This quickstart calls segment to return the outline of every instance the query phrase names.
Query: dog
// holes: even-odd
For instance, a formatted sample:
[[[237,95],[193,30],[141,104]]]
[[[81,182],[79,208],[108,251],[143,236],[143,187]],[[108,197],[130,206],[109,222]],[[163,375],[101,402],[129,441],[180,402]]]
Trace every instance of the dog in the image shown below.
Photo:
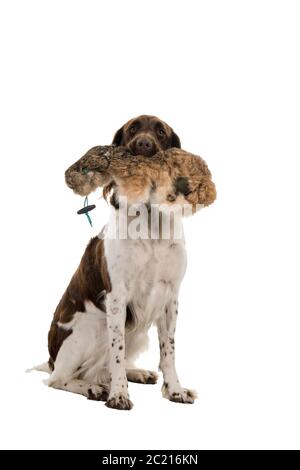
[[[155,384],[158,378],[158,373],[134,367],[135,359],[147,347],[149,327],[153,324],[157,326],[160,350],[160,369],[163,375],[162,396],[174,402],[192,404],[197,393],[182,386],[178,378],[175,366],[175,333],[178,310],[178,293],[186,268],[186,251],[183,237],[175,240],[172,230],[169,239],[143,239],[129,238],[123,239],[107,237],[108,230],[120,208],[117,184],[114,182],[114,195],[110,198],[111,214],[107,225],[97,237],[91,239],[84,253],[79,266],[72,278],[55,311],[48,336],[49,362],[36,368],[50,372],[49,379],[45,382],[51,387],[83,395],[89,399],[105,401],[108,407],[121,410],[130,410],[133,405],[128,394],[128,381],[144,384]],[[133,155],[143,155],[150,158],[159,151],[181,146],[179,137],[168,124],[154,116],[142,115],[127,122],[114,134],[113,145],[127,147]]]

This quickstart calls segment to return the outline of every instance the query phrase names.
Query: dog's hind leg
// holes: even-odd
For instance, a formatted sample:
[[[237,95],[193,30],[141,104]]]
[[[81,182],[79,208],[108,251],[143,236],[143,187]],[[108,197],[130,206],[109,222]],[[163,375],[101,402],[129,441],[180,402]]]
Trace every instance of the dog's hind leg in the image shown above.
[[[60,351],[60,352],[55,363],[55,369],[49,378],[43,382],[53,388],[70,392],[82,395],[92,400],[102,401],[106,401],[109,393],[109,386],[105,383],[99,383],[96,376],[87,380],[80,378],[81,371],[80,362],[75,363],[73,360],[66,361],[64,351]]]
[[[54,370],[50,376],[45,382],[49,386],[58,389],[67,391],[85,396],[90,399],[97,400],[106,400],[108,396],[109,388],[108,384],[109,376],[105,379],[103,372],[106,359],[107,342],[106,333],[106,326],[102,318],[102,313],[97,309],[89,305],[86,312],[79,312],[75,314],[74,319],[70,324],[62,326],[66,329],[71,328],[72,332],[63,342],[59,350],[54,363]]]
[[[108,385],[104,384],[99,385],[97,384],[86,383],[84,380],[78,379],[72,379],[63,383],[61,380],[56,380],[52,383],[49,384],[51,387],[62,390],[82,395],[86,397],[91,400],[102,401],[106,401],[109,393],[109,389]]]
[[[158,379],[158,375],[156,372],[137,368],[132,368],[130,369],[126,369],[127,380],[131,382],[133,382],[143,384],[156,384]]]

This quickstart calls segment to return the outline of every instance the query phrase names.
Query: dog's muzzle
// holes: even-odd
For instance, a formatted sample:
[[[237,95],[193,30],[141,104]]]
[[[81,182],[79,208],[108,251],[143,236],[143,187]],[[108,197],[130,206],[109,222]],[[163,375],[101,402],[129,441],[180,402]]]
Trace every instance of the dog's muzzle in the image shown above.
[[[157,152],[157,147],[155,142],[154,139],[146,135],[140,135],[135,138],[129,145],[130,149],[135,155],[152,156]]]

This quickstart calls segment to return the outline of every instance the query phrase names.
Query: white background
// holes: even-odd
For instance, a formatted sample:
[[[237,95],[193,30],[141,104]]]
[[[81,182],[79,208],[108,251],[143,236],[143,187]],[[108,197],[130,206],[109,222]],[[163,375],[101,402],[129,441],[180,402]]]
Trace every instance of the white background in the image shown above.
[[[25,1],[1,1],[0,14],[1,73],[1,323],[0,336],[1,358],[1,448],[185,449],[300,448],[299,307],[299,220],[300,138],[299,1],[145,1],[137,0]],[[197,389],[200,397],[193,406],[171,403],[161,398],[159,386],[130,385],[130,393],[135,405],[131,412],[110,411],[101,403],[87,401],[82,397],[44,387],[42,373],[24,374],[25,369],[47,359],[46,338],[53,311],[78,263],[88,239],[99,231],[107,217],[107,206],[95,192],[89,201],[99,204],[92,214],[95,228],[91,230],[84,217],[75,214],[84,202],[64,185],[64,170],[91,146],[109,143],[114,133],[124,122],[140,113],[155,114],[169,123],[181,137],[183,148],[203,156],[211,168],[218,191],[218,201],[185,222],[189,261],[187,274],[182,287],[177,342],[177,364],[183,385]],[[153,330],[150,351],[139,361],[144,367],[156,368],[158,361],[157,339]]]

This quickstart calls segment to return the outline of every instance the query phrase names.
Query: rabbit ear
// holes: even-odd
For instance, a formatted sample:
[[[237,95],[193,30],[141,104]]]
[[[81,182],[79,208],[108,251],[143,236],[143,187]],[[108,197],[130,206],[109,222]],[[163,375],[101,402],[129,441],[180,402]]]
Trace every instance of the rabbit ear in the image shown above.
[[[113,139],[112,144],[118,146],[122,145],[123,141],[123,127],[121,127],[115,134]]]

